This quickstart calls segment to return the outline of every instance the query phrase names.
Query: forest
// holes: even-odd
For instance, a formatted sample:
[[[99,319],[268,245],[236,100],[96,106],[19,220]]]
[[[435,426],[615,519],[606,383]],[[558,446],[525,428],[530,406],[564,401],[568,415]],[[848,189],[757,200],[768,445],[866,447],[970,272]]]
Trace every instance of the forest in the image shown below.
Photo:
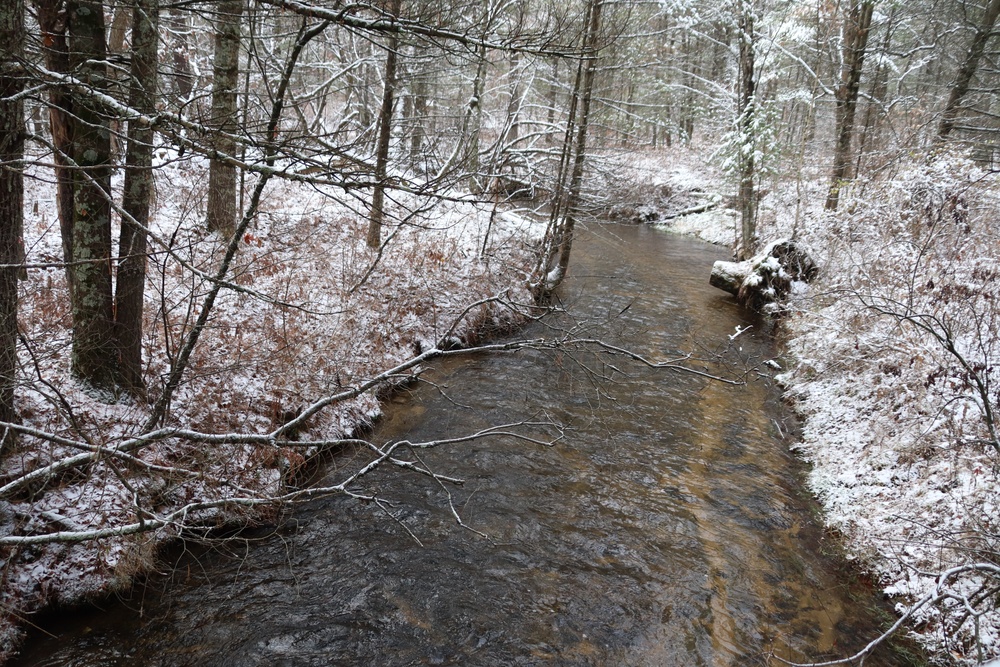
[[[981,664],[1000,655],[997,477],[1000,472],[1000,184],[997,173],[1000,126],[1000,0],[485,0],[183,0],[2,0],[0,7],[0,390],[0,658],[15,655],[33,613],[121,589],[155,567],[162,544],[220,527],[278,521],[287,508],[318,496],[345,495],[393,513],[365,479],[376,467],[451,482],[404,451],[365,440],[363,428],[378,419],[380,401],[437,358],[596,344],[573,334],[538,340],[499,338],[545,316],[568,275],[577,227],[600,221],[658,225],[732,247],[733,259],[765,271],[766,312],[788,353],[778,378],[803,425],[793,450],[811,466],[807,483],[845,554],[893,600],[899,618],[871,635],[915,632],[936,663]],[[760,252],[782,238],[806,247],[819,271],[807,286]],[[305,483],[324,452],[356,451],[336,482],[319,488]]]

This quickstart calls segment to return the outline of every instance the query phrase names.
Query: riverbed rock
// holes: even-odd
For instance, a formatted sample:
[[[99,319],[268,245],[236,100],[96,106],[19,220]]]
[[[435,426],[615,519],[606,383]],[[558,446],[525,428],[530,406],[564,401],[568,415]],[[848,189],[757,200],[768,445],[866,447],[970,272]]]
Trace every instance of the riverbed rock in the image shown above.
[[[735,295],[742,304],[759,312],[780,312],[780,304],[792,290],[796,283],[808,283],[818,274],[818,268],[807,249],[801,244],[789,239],[780,239],[770,242],[760,253],[749,260],[738,262],[719,261],[714,264],[710,278],[711,285]]]

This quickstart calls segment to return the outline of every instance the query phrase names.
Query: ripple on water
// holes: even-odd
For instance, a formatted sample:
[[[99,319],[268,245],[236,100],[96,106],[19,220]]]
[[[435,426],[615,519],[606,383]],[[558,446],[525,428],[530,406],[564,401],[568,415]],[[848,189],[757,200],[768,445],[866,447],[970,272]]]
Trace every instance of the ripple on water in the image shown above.
[[[471,432],[490,424],[552,417],[567,427],[556,447],[535,446],[504,436],[420,454],[432,469],[467,479],[450,497],[464,519],[487,539],[454,525],[444,490],[426,478],[375,472],[367,483],[392,505],[393,518],[342,497],[301,506],[290,529],[255,533],[246,545],[193,550],[179,560],[179,569],[101,615],[80,616],[56,641],[33,640],[23,665],[535,665],[757,665],[773,643],[789,657],[797,650],[843,652],[870,632],[834,568],[818,551],[815,527],[795,490],[799,474],[770,423],[785,418],[766,383],[735,387],[672,371],[652,371],[602,353],[539,351],[437,365],[427,372],[449,395],[425,387],[394,398],[375,437],[416,441]],[[661,359],[689,351],[697,368],[724,373],[714,356],[737,325],[750,324],[730,299],[706,286],[709,268],[725,251],[644,228],[622,227],[583,236],[576,245],[579,261],[562,297],[570,312],[561,324]],[[745,357],[770,356],[769,342],[753,329],[738,339]]]

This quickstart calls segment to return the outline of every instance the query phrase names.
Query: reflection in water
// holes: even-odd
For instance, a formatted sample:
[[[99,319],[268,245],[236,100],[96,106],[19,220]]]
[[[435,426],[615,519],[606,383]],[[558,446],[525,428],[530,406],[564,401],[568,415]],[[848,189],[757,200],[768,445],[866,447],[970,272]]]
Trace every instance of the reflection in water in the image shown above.
[[[368,483],[395,506],[395,522],[347,498],[325,499],[302,507],[282,530],[181,558],[176,572],[102,614],[85,614],[58,640],[34,641],[24,665],[689,665],[720,666],[762,664],[769,650],[788,658],[846,651],[870,631],[871,620],[852,610],[844,584],[817,551],[817,532],[799,495],[800,475],[777,426],[786,417],[766,379],[741,388],[675,372],[644,368],[601,353],[538,351],[437,365],[426,375],[435,382],[394,398],[375,437],[416,441],[469,433],[490,425],[544,417],[565,425],[565,436],[555,447],[533,446],[511,438],[497,437],[419,454],[435,470],[467,480],[451,497],[466,523],[489,537],[455,526],[444,490],[431,480],[390,472],[376,474]],[[647,228],[609,227],[595,230],[577,243],[577,263],[562,296],[567,315],[535,326],[526,336],[540,336],[546,327],[574,328],[661,360],[686,350],[704,358],[725,346],[746,317],[726,296],[706,285],[710,265],[723,251]],[[735,339],[731,362],[758,361],[772,353],[767,340],[752,329]],[[719,365],[694,362],[720,373]]]

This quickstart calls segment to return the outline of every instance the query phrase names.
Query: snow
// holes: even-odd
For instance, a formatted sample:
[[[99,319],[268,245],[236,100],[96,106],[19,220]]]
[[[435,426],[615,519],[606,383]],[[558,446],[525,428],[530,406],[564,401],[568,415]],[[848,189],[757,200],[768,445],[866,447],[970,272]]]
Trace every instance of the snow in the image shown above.
[[[820,267],[820,277],[810,285],[794,283],[782,328],[789,354],[787,370],[776,375],[802,420],[802,437],[793,449],[811,464],[808,486],[821,502],[825,524],[841,537],[847,557],[872,573],[903,616],[923,596],[946,590],[952,597],[917,612],[907,626],[939,664],[977,664],[1000,656],[1000,612],[997,608],[995,562],[999,544],[998,452],[992,447],[974,374],[987,383],[992,410],[1000,409],[996,380],[1000,362],[1000,222],[1000,178],[960,156],[945,154],[930,160],[917,157],[892,177],[864,182],[843,191],[839,212],[824,212],[825,173],[799,174],[797,183],[775,180],[761,206],[761,238],[790,237],[809,246]],[[718,180],[692,150],[660,154],[660,179],[701,189]],[[722,215],[735,222],[735,213],[716,210],[671,221],[670,229],[730,244],[734,235],[718,233]],[[966,570],[941,580],[940,572],[966,565]],[[649,156],[642,168],[650,171],[658,156]],[[953,352],[934,334],[950,336]]]
[[[959,352],[987,368],[1000,361],[995,344],[996,280],[967,280],[977,263],[964,254],[967,247],[1000,253],[994,220],[999,184],[967,161],[947,156],[927,164],[915,163],[893,179],[849,191],[838,215],[812,214],[807,239],[829,259],[813,292],[796,297],[791,307],[799,313],[788,321],[790,351],[798,362],[787,382],[789,394],[805,421],[798,452],[813,465],[810,487],[823,503],[826,523],[844,535],[847,549],[877,576],[887,595],[901,598],[896,609],[905,614],[909,603],[935,589],[938,571],[992,557],[997,495],[996,451],[982,443],[987,437],[980,408],[955,357],[926,331],[883,311],[930,316],[947,323]],[[965,617],[960,605],[945,604],[917,616],[912,627],[920,627],[919,637],[941,660],[959,663],[977,663],[980,648],[994,657],[1000,653],[997,637],[1000,617],[991,600],[980,600],[978,624]],[[984,581],[972,571],[945,584],[960,599],[975,592]],[[976,209],[974,216],[965,216],[965,204]]]
[[[307,406],[380,374],[449,339],[452,344],[467,344],[482,327],[508,327],[524,317],[515,304],[532,303],[525,284],[542,227],[514,211],[496,211],[488,204],[423,199],[397,192],[389,204],[390,214],[415,211],[404,225],[386,224],[386,245],[380,254],[365,247],[366,218],[345,194],[275,180],[268,186],[258,218],[245,235],[229,278],[234,288],[222,291],[185,378],[172,401],[167,424],[206,433],[265,436]],[[272,442],[207,444],[169,437],[135,452],[142,465],[160,466],[148,475],[104,459],[30,497],[24,493],[0,504],[0,534],[25,534],[126,525],[139,519],[134,498],[141,498],[144,514],[162,516],[194,502],[239,495],[269,496],[282,492],[317,446],[279,446]],[[26,425],[71,439],[89,438],[90,445],[112,448],[142,432],[150,407],[145,402],[95,391],[70,378],[70,316],[63,269],[54,267],[31,269],[21,293],[22,366],[30,372],[16,406]],[[193,270],[213,274],[225,241],[202,230],[207,164],[198,158],[178,162],[166,147],[160,151],[146,303],[145,377],[154,399],[210,284]],[[0,658],[13,650],[18,634],[11,619],[27,616],[48,603],[72,603],[128,584],[136,574],[153,565],[156,546],[178,532],[174,524],[159,533],[85,543],[14,547],[9,553],[0,600],[5,612],[0,622]],[[31,173],[27,182],[25,236],[28,264],[60,263],[62,257],[52,184],[43,172]],[[328,442],[347,437],[380,415],[378,398],[370,391],[317,412],[294,436],[305,442]],[[72,447],[26,436],[4,463],[0,478],[8,480],[80,452]],[[251,509],[206,508],[188,515],[188,524],[207,526],[261,519]]]
[[[825,523],[842,538],[847,557],[871,572],[902,615],[926,594],[947,589],[953,597],[917,613],[909,626],[940,663],[973,664],[1000,656],[1000,614],[995,607],[996,574],[974,566],[944,580],[937,575],[951,568],[993,562],[998,549],[998,453],[988,445],[985,408],[1000,409],[995,382],[1000,362],[1000,182],[968,159],[949,155],[899,166],[894,176],[848,188],[835,215],[823,211],[824,174],[798,174],[796,183],[776,181],[761,205],[761,238],[787,237],[808,244],[821,269],[814,284],[794,283],[783,324],[789,354],[777,376],[802,419],[802,437],[793,449],[811,464],[809,487],[822,503]],[[270,187],[259,219],[245,237],[231,280],[245,291],[225,290],[172,408],[169,423],[216,433],[268,434],[296,410],[445,341],[461,342],[477,325],[515,323],[519,314],[489,297],[509,292],[509,303],[530,303],[524,286],[532,247],[542,231],[527,217],[470,203],[397,200],[392,210],[423,210],[407,226],[385,230],[393,236],[381,257],[364,247],[364,214],[322,192],[285,183]],[[21,362],[47,379],[23,390],[18,407],[27,425],[69,437],[79,428],[96,444],[110,447],[136,434],[149,410],[140,400],[111,402],[68,378],[69,314],[61,268],[35,268],[23,286],[21,328],[31,348]],[[170,366],[162,340],[175,347],[189,327],[207,284],[179,262],[210,273],[222,243],[200,230],[205,163],[178,160],[166,149],[159,154],[157,214],[148,303],[147,378],[155,387]],[[0,601],[11,616],[121,586],[149,565],[158,540],[177,532],[172,526],[157,538],[130,537],[87,546],[22,547],[11,553]],[[265,495],[281,487],[301,465],[309,450],[235,443],[224,445],[225,454],[206,458],[203,445],[167,438],[142,450],[142,460],[174,474],[123,477],[161,515],[195,500],[222,497],[221,477]],[[0,504],[2,531],[23,533],[128,523],[137,517],[132,493],[104,461],[77,478],[62,480],[29,506],[26,498]],[[692,149],[620,157],[616,176],[683,202],[692,192],[724,202],[724,177]],[[58,263],[61,257],[51,184],[38,179],[29,183],[25,242],[30,263]],[[321,411],[298,435],[305,440],[327,440],[350,434],[379,415],[376,397],[366,394]],[[734,242],[737,214],[721,206],[665,222],[667,228],[725,245]],[[45,466],[76,451],[65,445],[34,441],[7,460],[4,478]],[[202,525],[252,518],[251,513],[211,509],[191,518]],[[484,301],[453,331],[452,320],[475,301]],[[14,630],[8,619],[0,651],[11,650]],[[986,404],[975,390],[976,375],[989,383]],[[951,351],[930,333],[950,334]],[[62,402],[73,406],[72,424]]]

